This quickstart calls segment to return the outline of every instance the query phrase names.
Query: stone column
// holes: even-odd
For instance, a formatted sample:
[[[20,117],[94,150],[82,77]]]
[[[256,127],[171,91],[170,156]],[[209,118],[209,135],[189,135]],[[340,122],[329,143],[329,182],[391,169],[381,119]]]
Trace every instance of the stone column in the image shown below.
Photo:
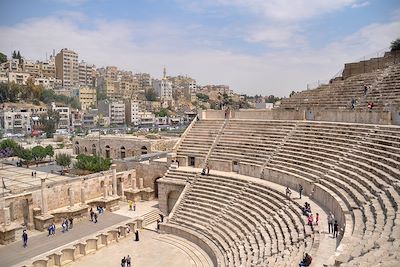
[[[137,189],[136,178],[137,177],[133,178],[132,179],[132,189],[135,190]]]
[[[9,207],[5,207],[4,209],[3,207],[4,220],[4,224],[7,226],[11,224],[11,220],[10,209]]]
[[[73,190],[71,186],[70,185],[68,192],[69,190],[69,198],[70,208],[74,206],[74,195],[75,195]]]
[[[46,178],[41,178],[41,199],[42,203],[41,210],[42,215],[46,215],[48,213],[47,196],[45,186],[45,182]]]
[[[117,184],[116,169],[116,164],[112,164],[111,166],[112,170],[112,179],[113,195],[116,196],[117,196]]]
[[[108,185],[109,181],[108,180],[108,176],[106,176],[108,175],[104,176],[104,198],[107,198],[108,196]]]
[[[139,189],[143,189],[143,178],[139,178]]]
[[[124,188],[123,179],[125,178],[121,178],[121,199],[124,200],[125,199],[124,192]]]
[[[86,185],[83,179],[81,181],[81,205],[85,205],[86,203]]]

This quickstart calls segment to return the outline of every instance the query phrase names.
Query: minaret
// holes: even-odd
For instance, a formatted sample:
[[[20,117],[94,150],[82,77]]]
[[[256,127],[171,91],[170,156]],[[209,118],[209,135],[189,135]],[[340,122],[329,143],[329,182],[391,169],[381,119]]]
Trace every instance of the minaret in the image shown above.
[[[163,72],[163,78],[166,78],[166,69],[164,65]]]

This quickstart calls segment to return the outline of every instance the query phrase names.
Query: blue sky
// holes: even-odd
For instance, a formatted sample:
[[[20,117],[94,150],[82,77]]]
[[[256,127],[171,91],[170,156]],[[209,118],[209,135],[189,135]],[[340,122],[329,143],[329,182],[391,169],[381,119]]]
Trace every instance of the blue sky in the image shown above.
[[[236,91],[241,93],[285,96],[292,90],[304,90],[308,84],[315,84],[317,80],[327,80],[342,68],[344,63],[370,56],[374,56],[388,48],[390,41],[400,36],[400,1],[358,0],[206,0],[201,1],[189,0],[134,0],[97,0],[40,0],[34,1],[2,0],[0,4],[1,15],[0,22],[0,51],[9,55],[13,49],[19,49],[26,58],[43,60],[54,49],[58,51],[65,46],[79,52],[79,58],[97,66],[113,65],[133,71],[148,72],[157,77],[161,76],[164,64],[170,75],[187,74],[197,79],[199,84],[228,84]]]

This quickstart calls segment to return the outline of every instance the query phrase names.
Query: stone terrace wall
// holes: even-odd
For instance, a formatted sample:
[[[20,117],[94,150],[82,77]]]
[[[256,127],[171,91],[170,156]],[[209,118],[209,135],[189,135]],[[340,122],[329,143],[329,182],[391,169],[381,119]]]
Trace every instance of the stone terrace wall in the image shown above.
[[[252,119],[273,120],[302,120],[305,118],[304,111],[271,110],[240,110],[238,111],[232,111],[231,116],[231,118],[236,119]]]
[[[346,79],[352,76],[357,75],[364,73],[368,73],[387,66],[388,65],[400,62],[400,51],[395,51],[393,52],[386,52],[384,56],[385,57],[372,58],[368,60],[364,60],[359,62],[351,63],[346,63],[342,74],[343,79]]]
[[[345,122],[352,123],[375,124],[395,124],[391,119],[391,113],[389,112],[381,111],[377,112],[359,111],[346,110],[340,111],[332,111],[318,110],[314,112],[314,120],[317,121]]]
[[[233,119],[239,119],[268,120],[297,120],[320,121],[342,122],[351,123],[394,125],[400,125],[400,120],[393,116],[394,113],[389,111],[370,111],[348,110],[330,110],[320,109],[298,110],[259,110],[249,109],[247,110],[231,111],[230,118]],[[206,120],[214,120],[224,116],[224,111],[206,110],[208,111],[202,111],[201,119]],[[223,115],[221,116],[215,114],[217,114]]]

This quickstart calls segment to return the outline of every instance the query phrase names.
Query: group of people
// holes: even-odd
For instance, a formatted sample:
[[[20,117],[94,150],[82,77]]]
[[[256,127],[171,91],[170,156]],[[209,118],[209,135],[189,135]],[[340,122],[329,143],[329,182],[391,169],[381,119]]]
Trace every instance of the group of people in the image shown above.
[[[72,229],[73,225],[73,219],[72,217],[67,219],[66,219],[62,221],[61,228],[62,226],[62,231],[63,233],[69,230],[70,229]]]
[[[328,216],[327,220],[328,222],[328,232],[333,234],[333,238],[336,238],[338,236],[338,232],[339,228],[338,223],[333,214],[334,213],[330,213]]]
[[[128,255],[127,257],[123,257],[123,259],[121,261],[121,267],[126,267],[124,266],[129,267],[131,266],[131,257]]]
[[[93,208],[91,208],[90,211],[90,218],[91,218],[90,220],[95,223],[99,222],[98,221],[98,217],[97,213],[93,211]],[[100,214],[104,212],[103,210],[104,209],[98,206],[97,207],[98,214]]]
[[[48,236],[55,235],[56,229],[56,225],[55,227],[54,221],[48,228]]]
[[[136,210],[136,202],[133,202],[131,199],[129,202],[129,210],[137,211]]]
[[[302,185],[300,183],[298,186],[299,193],[299,197],[301,200],[303,193],[304,190]],[[288,198],[290,198],[292,193],[292,192],[289,187],[286,187],[285,193]]]
[[[32,177],[36,177],[36,173],[37,175],[36,171],[32,171],[31,175]]]

